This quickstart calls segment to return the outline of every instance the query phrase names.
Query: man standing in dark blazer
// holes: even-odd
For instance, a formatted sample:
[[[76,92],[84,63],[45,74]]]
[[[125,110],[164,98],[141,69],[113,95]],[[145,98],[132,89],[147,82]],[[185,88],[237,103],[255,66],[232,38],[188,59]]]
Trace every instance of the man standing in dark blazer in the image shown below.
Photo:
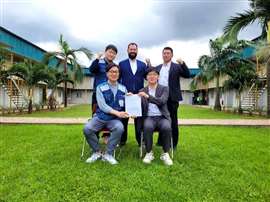
[[[92,97],[92,112],[96,110],[93,108],[95,108],[97,104],[96,93],[96,87],[100,84],[107,81],[106,70],[107,65],[113,63],[113,61],[116,57],[118,51],[115,45],[109,44],[105,49],[105,53],[99,53],[97,54],[97,58],[94,60],[89,68],[90,71],[94,76],[93,92]],[[101,57],[104,55],[104,58]]]
[[[130,43],[128,46],[127,50],[129,59],[124,60],[119,63],[121,75],[120,74],[119,82],[124,85],[127,89],[127,92],[131,93],[136,94],[140,91],[139,90],[143,88],[144,84],[144,80],[146,68],[146,64],[145,63],[141,61],[136,59],[138,51],[138,45],[135,43]],[[124,132],[122,135],[120,145],[125,145],[127,140],[127,139],[128,118],[122,120],[124,127]],[[135,129],[136,139],[139,145],[140,143],[140,127],[137,118],[135,118],[134,121],[135,125]]]
[[[172,132],[173,144],[174,149],[176,149],[178,142],[179,133],[178,128],[178,124],[177,113],[179,105],[179,101],[183,100],[181,92],[180,81],[180,77],[188,78],[190,77],[190,73],[188,68],[184,61],[180,59],[176,60],[178,64],[172,62],[173,54],[173,49],[170,47],[165,47],[162,52],[163,62],[163,64],[161,64],[156,67],[160,74],[159,79],[159,84],[170,87],[169,88],[169,97],[167,103],[168,109],[170,113],[171,121]],[[161,144],[161,140],[159,137],[158,142],[158,144]]]

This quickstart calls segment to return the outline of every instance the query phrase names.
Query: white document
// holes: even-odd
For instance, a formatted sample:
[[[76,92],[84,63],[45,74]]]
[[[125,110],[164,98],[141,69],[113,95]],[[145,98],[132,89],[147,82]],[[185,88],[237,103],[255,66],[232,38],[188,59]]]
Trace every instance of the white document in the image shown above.
[[[130,116],[138,117],[142,116],[141,99],[141,97],[137,95],[129,95],[127,96],[126,94],[125,99],[125,109],[127,110],[125,110],[129,115]]]

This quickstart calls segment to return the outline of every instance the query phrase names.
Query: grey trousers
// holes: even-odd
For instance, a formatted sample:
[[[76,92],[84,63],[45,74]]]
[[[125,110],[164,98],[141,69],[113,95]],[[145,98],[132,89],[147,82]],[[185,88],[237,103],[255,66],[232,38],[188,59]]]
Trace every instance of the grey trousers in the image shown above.
[[[83,132],[88,143],[91,148],[92,148],[93,152],[98,152],[100,149],[99,141],[95,133],[105,128],[109,129],[111,133],[110,134],[106,150],[107,153],[112,155],[114,150],[115,150],[116,145],[120,142],[121,137],[124,131],[124,128],[122,123],[120,120],[116,119],[108,121],[103,121],[105,120],[100,119],[96,116],[95,116],[87,123],[86,123],[84,127]]]
[[[168,152],[170,148],[170,140],[172,131],[171,129],[171,125],[170,121],[161,116],[152,116],[154,117],[149,117],[145,118],[144,123],[144,130],[143,128],[144,139],[146,146],[146,151],[147,153],[151,151],[152,150],[153,140],[153,134],[156,129],[157,131],[161,133],[159,134],[160,136],[164,152]]]

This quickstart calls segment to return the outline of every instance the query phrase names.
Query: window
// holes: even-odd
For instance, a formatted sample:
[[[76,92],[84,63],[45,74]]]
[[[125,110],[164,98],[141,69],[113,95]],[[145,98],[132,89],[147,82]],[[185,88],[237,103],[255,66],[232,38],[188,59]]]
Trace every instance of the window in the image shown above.
[[[82,92],[80,91],[79,90],[76,94],[76,95],[77,98],[81,98],[82,96]]]

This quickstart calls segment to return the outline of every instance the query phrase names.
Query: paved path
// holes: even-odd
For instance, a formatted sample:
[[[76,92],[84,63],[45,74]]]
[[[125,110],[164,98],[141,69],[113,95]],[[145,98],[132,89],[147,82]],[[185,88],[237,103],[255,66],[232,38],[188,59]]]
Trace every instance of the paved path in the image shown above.
[[[270,119],[252,119],[254,120],[248,119],[178,119],[179,126],[180,125],[186,126],[205,125],[215,125],[234,126],[265,126],[270,127]],[[87,118],[46,118],[20,117],[0,117],[0,124],[83,124],[87,122]],[[132,119],[129,123],[133,123]]]

